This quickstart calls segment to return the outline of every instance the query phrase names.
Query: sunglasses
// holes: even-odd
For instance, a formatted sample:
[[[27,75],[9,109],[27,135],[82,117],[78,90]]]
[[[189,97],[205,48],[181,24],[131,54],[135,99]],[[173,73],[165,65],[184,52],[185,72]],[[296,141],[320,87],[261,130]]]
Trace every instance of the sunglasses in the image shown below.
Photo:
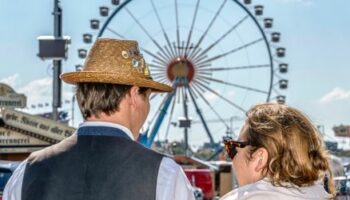
[[[243,142],[237,141],[230,139],[225,138],[224,141],[225,148],[227,153],[231,160],[232,158],[232,161],[234,157],[237,153],[237,148],[236,150],[237,146],[239,148],[243,148],[251,144],[248,142]]]

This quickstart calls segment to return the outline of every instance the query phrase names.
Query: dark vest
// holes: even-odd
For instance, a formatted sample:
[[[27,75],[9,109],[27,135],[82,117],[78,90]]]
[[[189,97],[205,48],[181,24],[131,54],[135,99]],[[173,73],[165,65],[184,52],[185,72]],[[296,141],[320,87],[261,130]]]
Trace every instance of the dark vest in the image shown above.
[[[156,195],[157,179],[159,167],[163,156],[131,140],[125,133],[118,129],[109,127],[82,127],[78,129],[78,136],[77,143],[64,151],[39,161],[27,163],[25,171],[22,188],[22,200],[136,200],[140,199],[145,200],[156,200]]]

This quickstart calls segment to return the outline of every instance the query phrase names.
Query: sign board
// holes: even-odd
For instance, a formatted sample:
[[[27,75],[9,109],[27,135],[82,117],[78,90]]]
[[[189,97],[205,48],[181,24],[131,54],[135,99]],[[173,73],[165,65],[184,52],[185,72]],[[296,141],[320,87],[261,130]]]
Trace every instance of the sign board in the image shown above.
[[[65,125],[52,120],[37,116],[35,116],[21,112],[9,109],[3,109],[1,112],[1,117],[5,124],[16,128],[34,133],[54,140],[60,141],[73,134],[73,132],[76,130],[73,128]]]
[[[26,146],[45,145],[52,145],[48,142],[44,141],[38,139],[34,137],[28,136],[13,130],[11,130],[0,127],[0,145],[1,147],[14,146],[18,147],[22,146]]]
[[[342,137],[350,137],[350,126],[349,126],[339,125],[341,126],[337,126],[333,127],[333,130],[335,134],[335,136]]]
[[[25,108],[26,106],[26,96],[23,94],[18,94],[9,86],[5,84],[0,83],[0,109],[1,107],[8,108]]]
[[[9,148],[2,148],[1,146],[0,151],[0,153],[29,153],[43,149],[42,147],[25,147]]]

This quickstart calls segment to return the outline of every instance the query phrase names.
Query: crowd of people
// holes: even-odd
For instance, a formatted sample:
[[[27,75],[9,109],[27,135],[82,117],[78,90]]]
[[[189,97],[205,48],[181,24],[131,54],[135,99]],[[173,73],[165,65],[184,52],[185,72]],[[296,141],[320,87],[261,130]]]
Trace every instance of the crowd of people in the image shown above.
[[[104,199],[133,200],[139,199],[146,200],[194,200],[192,188],[181,167],[170,158],[146,148],[138,143],[139,131],[146,119],[150,108],[149,97],[151,92],[171,92],[173,88],[152,80],[148,67],[140,52],[136,41],[119,40],[102,38],[96,40],[86,60],[82,71],[65,73],[60,76],[64,82],[76,85],[76,96],[84,121],[73,135],[59,143],[34,153],[19,166],[7,184],[4,193],[4,200],[84,200],[89,199],[100,200]],[[223,196],[221,200],[252,199],[266,200],[277,199],[293,200],[302,199],[333,199],[336,193],[330,168],[329,157],[321,138],[312,122],[300,111],[289,106],[272,103],[257,104],[247,112],[247,118],[237,140],[224,139],[225,150],[232,161],[239,187]]]

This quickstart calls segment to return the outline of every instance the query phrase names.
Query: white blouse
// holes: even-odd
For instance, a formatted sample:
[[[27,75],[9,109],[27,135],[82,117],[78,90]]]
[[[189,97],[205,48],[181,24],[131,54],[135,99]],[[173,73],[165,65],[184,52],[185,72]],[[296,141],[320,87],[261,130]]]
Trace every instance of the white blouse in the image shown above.
[[[223,196],[220,200],[272,200],[276,199],[291,200],[321,200],[328,199],[332,196],[326,192],[322,184],[318,183],[314,185],[307,187],[283,187],[273,186],[268,179],[264,179],[257,182],[247,185],[238,188],[230,192]]]

